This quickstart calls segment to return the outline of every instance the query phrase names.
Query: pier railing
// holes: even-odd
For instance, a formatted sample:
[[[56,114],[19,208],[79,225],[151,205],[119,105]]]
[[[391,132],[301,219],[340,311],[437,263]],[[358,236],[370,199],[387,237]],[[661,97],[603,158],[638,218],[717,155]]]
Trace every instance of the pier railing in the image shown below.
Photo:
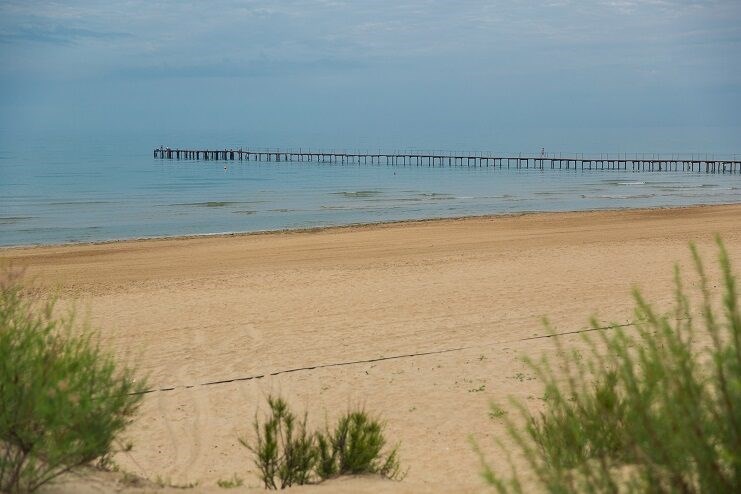
[[[667,154],[645,153],[542,153],[533,155],[475,152],[423,151],[369,151],[282,149],[188,149],[159,147],[153,150],[154,159],[217,161],[298,162],[312,162],[334,164],[368,164],[406,166],[450,167],[455,166],[530,169],[654,171],[675,171],[717,173],[741,173],[741,155],[717,155],[710,153],[681,153]]]

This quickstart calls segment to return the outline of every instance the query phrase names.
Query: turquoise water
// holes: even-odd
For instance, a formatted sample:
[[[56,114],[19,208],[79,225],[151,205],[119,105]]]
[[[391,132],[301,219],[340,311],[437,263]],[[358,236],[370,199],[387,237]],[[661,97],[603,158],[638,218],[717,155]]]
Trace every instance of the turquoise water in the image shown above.
[[[48,138],[41,140],[0,135],[0,246],[100,241],[133,238],[273,230],[400,220],[536,211],[554,211],[644,207],[741,202],[741,175],[711,175],[691,173],[592,171],[516,170],[485,168],[289,163],[230,162],[226,171],[223,162],[203,162],[154,160],[150,151],[161,143],[139,138]],[[206,142],[162,142],[174,146],[239,147],[239,142],[217,142],[213,137]]]

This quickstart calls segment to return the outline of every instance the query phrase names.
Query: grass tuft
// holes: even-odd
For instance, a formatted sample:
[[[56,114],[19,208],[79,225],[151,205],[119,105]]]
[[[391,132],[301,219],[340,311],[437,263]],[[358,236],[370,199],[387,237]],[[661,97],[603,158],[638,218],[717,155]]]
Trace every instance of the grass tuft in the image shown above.
[[[260,422],[259,418],[255,418],[254,427],[257,439],[255,443],[251,444],[240,438],[240,442],[255,454],[255,462],[266,489],[282,489],[295,485],[302,485],[309,482],[317,459],[317,453],[313,436],[307,432],[306,425],[307,414],[299,422],[282,398],[267,397],[270,410],[269,415],[264,422]]]
[[[317,473],[323,479],[342,475],[377,474],[390,479],[396,479],[401,478],[398,451],[396,447],[386,454],[382,451],[387,444],[383,434],[384,424],[363,410],[359,410],[347,413],[340,417],[334,429],[317,433],[317,440],[319,455]]]
[[[321,432],[309,433],[306,428],[307,414],[299,422],[283,399],[270,396],[267,401],[271,412],[261,421],[257,416],[254,423],[256,440],[252,443],[242,438],[238,440],[254,454],[254,461],[266,489],[282,489],[295,485],[302,485],[342,475],[373,474],[392,479],[401,479],[397,447],[387,454],[382,453],[386,443],[383,432],[384,424],[363,410],[351,411],[340,417],[335,427]]]
[[[222,488],[227,489],[239,487],[243,486],[243,479],[239,478],[235,473],[232,478],[228,479],[221,479],[217,481],[217,485]]]

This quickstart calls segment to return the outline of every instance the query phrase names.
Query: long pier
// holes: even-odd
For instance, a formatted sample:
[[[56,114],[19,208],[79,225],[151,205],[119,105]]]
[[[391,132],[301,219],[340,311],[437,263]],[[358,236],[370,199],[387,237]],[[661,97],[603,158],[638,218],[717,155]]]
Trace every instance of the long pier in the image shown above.
[[[526,169],[593,170],[650,171],[678,171],[708,173],[741,173],[741,159],[735,156],[723,158],[673,155],[669,157],[622,154],[596,156],[568,155],[503,156],[481,153],[398,152],[390,153],[333,152],[294,150],[289,151],[275,150],[228,149],[218,150],[175,149],[160,147],[153,150],[154,159],[181,160],[282,162],[311,162],[335,164],[369,164],[407,166],[449,167],[458,166]]]

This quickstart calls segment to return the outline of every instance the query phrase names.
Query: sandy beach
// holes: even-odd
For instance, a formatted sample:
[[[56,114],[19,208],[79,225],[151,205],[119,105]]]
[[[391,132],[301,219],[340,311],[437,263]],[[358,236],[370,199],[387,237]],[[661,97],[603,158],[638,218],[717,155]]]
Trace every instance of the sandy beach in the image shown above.
[[[311,423],[318,424],[357,404],[386,419],[389,439],[399,442],[402,462],[409,471],[402,483],[369,479],[344,479],[301,490],[378,492],[461,491],[477,492],[484,489],[469,438],[475,437],[492,462],[498,461],[492,439],[504,426],[488,415],[489,402],[514,396],[538,408],[542,390],[521,359],[554,351],[541,320],[546,315],[557,333],[586,329],[591,314],[606,322],[628,323],[632,318],[631,286],[641,286],[647,298],[668,309],[672,301],[672,265],[690,268],[689,240],[697,243],[709,264],[715,257],[713,234],[721,233],[738,273],[741,265],[741,205],[662,209],[553,213],[412,222],[277,233],[2,249],[0,259],[25,268],[30,279],[59,294],[63,306],[72,304],[100,330],[102,344],[146,375],[152,389],[126,436],[135,443],[133,451],[115,458],[122,469],[152,480],[159,478],[174,484],[198,483],[198,490],[222,491],[215,483],[235,474],[246,480],[244,489],[260,487],[249,452],[236,441],[239,436],[252,437],[251,421],[269,393],[284,395],[298,411],[309,410]],[[563,339],[576,345],[580,338],[574,334]]]

